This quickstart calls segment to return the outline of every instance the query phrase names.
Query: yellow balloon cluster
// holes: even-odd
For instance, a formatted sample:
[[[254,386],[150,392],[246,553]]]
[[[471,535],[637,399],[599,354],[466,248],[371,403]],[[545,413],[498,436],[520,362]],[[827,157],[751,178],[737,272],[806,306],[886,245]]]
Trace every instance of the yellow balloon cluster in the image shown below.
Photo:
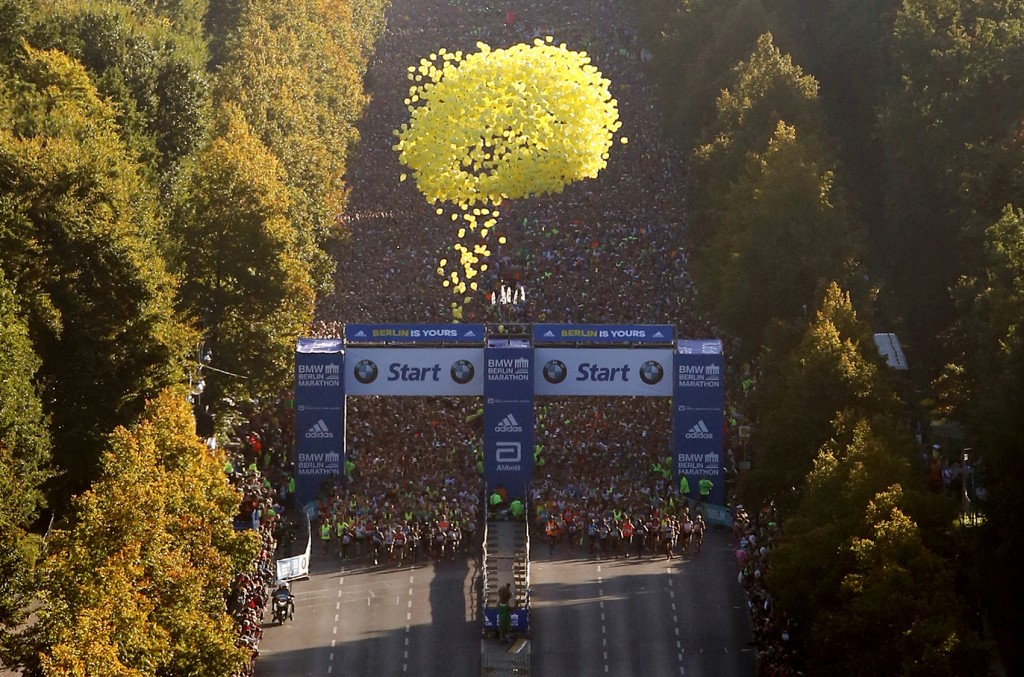
[[[504,200],[561,192],[569,182],[594,177],[606,166],[614,133],[621,127],[616,101],[609,92],[609,83],[593,65],[585,52],[572,51],[548,38],[497,50],[478,42],[478,52],[467,55],[442,49],[408,68],[411,85],[405,102],[410,111],[410,121],[394,132],[398,139],[393,148],[429,203],[452,202],[460,209],[450,217],[460,222],[455,246],[462,272],[448,272],[448,260],[442,259],[437,270],[445,286],[462,295],[477,289],[476,275],[488,268],[482,261],[491,254],[485,239],[495,227],[498,212],[474,206],[478,204],[497,206]]]

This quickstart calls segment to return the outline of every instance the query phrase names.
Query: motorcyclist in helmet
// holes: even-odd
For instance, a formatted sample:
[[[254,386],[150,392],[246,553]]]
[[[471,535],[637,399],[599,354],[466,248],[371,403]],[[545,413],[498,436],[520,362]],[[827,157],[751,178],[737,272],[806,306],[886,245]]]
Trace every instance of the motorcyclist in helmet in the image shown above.
[[[288,619],[292,621],[294,612],[294,597],[290,590],[289,584],[285,581],[279,581],[277,589],[273,593],[272,595],[275,601],[287,602],[288,614]]]

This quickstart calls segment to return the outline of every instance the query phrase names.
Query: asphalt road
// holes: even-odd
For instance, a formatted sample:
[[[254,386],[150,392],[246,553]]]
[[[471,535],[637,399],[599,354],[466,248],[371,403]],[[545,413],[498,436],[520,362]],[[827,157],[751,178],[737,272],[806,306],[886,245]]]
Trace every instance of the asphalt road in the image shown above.
[[[278,626],[271,622],[265,627],[257,669],[258,677],[292,677],[334,674],[368,676],[415,675],[478,676],[480,672],[480,632],[478,591],[479,562],[466,556],[458,561],[402,566],[367,566],[366,560],[343,567],[334,555],[325,556],[316,552],[310,579],[293,583],[296,606],[294,621]]]
[[[583,554],[571,557],[563,544],[549,558],[546,545],[534,549],[532,569],[532,674],[542,677],[581,675],[724,677],[750,677],[755,671],[749,620],[742,591],[737,584],[727,532],[713,529],[707,535],[703,552],[669,560],[664,557],[599,559]],[[262,642],[257,674],[261,677],[293,677],[316,675],[476,677],[480,676],[479,561],[468,556],[457,561],[398,567],[367,567],[365,561],[343,567],[333,555],[326,558],[316,552],[311,579],[292,584],[296,599],[295,620],[279,627],[269,622]]]
[[[727,531],[711,529],[706,536],[702,553],[667,559],[664,554],[657,557],[600,559],[579,552],[571,557],[565,545],[558,546],[550,558],[546,544],[535,547],[532,559],[532,674],[541,677],[580,675],[723,677],[747,677],[755,674],[755,656],[749,644],[752,638],[745,598],[736,582],[734,561]]]

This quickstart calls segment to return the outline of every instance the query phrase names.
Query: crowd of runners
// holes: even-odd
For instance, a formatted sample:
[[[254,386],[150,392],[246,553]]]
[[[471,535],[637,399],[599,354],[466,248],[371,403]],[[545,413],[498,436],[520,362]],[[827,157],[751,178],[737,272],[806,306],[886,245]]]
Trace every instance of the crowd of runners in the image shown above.
[[[319,301],[314,336],[340,337],[347,322],[450,322],[456,300],[462,321],[509,322],[663,323],[675,325],[681,338],[718,335],[697,310],[689,275],[681,153],[662,143],[655,94],[642,73],[649,54],[625,17],[630,8],[617,0],[521,1],[502,6],[456,0],[426,0],[394,7],[367,76],[373,100],[360,127],[361,143],[349,159],[350,202],[342,220],[349,233],[333,252],[338,261],[335,292]],[[480,292],[467,303],[441,287],[436,271],[455,239],[449,210],[438,216],[409,181],[402,183],[392,131],[408,119],[406,69],[441,47],[473,51],[478,40],[497,48],[546,36],[590,54],[594,64],[611,82],[629,144],[616,144],[600,177],[570,186],[561,194],[501,204],[497,230],[508,243],[494,246],[490,269],[481,275]],[[399,566],[478,550],[484,515],[481,401],[472,398],[348,398],[346,464],[341,475],[321,488],[312,529],[313,546],[340,562]],[[540,544],[596,557],[670,557],[700,554],[705,525],[700,506],[681,497],[670,466],[670,402],[661,398],[581,398],[538,402],[534,481],[528,499],[529,516]],[[278,411],[255,426],[261,447],[258,464],[267,474],[266,494],[288,493],[287,441],[293,433],[290,420]],[[517,291],[496,304],[495,291],[504,286]],[[470,26],[453,37],[450,26]]]

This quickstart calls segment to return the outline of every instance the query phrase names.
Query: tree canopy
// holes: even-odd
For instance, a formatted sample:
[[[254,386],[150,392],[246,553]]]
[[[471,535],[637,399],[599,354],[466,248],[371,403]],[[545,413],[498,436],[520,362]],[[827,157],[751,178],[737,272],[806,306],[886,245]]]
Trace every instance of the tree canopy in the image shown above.
[[[184,167],[175,185],[170,231],[175,245],[173,259],[183,281],[180,292],[184,306],[204,330],[207,348],[217,369],[239,375],[230,378],[212,370],[205,375],[213,402],[222,396],[263,396],[275,392],[289,377],[295,337],[301,334],[312,320],[314,296],[310,270],[300,248],[301,237],[290,217],[290,195],[283,166],[253,134],[237,109],[227,105],[218,133],[209,146]]]
[[[22,67],[0,83],[5,104],[0,107],[0,196],[0,247],[5,253],[0,266],[17,291],[35,348],[42,361],[40,376],[55,432],[55,459],[71,480],[83,483],[94,477],[100,444],[114,426],[139,414],[146,397],[183,378],[183,360],[193,334],[173,309],[176,281],[166,271],[156,244],[160,226],[153,194],[118,135],[113,108],[100,98],[83,67],[60,52],[28,49]]]
[[[249,569],[258,549],[255,534],[234,531],[232,521],[240,499],[223,474],[224,455],[208,450],[196,437],[193,417],[181,390],[165,390],[148,404],[140,422],[129,428],[117,428],[103,457],[102,475],[92,488],[76,499],[74,526],[56,531],[49,540],[38,621],[27,633],[27,648],[17,665],[31,674],[64,675],[93,674],[154,675],[169,674],[229,674],[245,663],[247,651],[235,647],[233,622],[225,611],[224,593],[233,574]]]

